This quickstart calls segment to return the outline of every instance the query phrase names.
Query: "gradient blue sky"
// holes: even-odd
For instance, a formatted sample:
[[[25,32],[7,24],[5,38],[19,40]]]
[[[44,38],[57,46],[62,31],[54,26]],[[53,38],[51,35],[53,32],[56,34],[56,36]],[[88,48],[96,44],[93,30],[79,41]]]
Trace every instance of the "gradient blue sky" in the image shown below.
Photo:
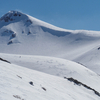
[[[68,29],[76,30],[77,29],[94,30],[100,31],[100,0],[0,0],[0,17],[6,13],[11,10],[17,10],[30,15],[44,21],[54,25],[60,27]]]

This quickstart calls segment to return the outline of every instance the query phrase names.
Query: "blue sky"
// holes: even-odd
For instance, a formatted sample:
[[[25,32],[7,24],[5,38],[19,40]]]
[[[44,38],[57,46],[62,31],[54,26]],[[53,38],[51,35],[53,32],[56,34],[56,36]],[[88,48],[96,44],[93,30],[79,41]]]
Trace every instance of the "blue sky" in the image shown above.
[[[11,10],[17,10],[30,15],[44,21],[54,25],[60,27],[68,29],[76,30],[77,29],[94,30],[100,31],[100,0],[0,0],[0,17],[6,13]]]

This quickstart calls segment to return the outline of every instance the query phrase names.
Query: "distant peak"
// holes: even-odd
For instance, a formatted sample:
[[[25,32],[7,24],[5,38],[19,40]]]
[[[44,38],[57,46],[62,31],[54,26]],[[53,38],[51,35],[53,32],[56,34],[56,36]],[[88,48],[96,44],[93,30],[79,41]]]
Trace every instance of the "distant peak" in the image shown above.
[[[17,11],[12,10],[10,11],[0,18],[0,21],[3,21],[4,19],[5,22],[14,21],[16,18],[19,19],[19,17],[23,16],[27,16],[26,15],[18,11]]]
[[[22,15],[22,13],[18,11],[10,10],[12,11],[10,11],[3,16],[4,17],[8,17],[13,16]]]

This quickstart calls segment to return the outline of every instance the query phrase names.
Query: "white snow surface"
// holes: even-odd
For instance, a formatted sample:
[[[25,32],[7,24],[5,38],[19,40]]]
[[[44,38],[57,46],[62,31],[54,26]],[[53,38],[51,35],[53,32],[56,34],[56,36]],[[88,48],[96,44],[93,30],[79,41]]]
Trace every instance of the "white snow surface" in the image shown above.
[[[16,99],[25,100],[64,100],[68,99],[69,100],[99,100],[100,98],[92,91],[87,89],[82,86],[75,85],[74,83],[64,79],[64,77],[77,79],[79,81],[89,86],[99,92],[100,92],[100,85],[99,87],[100,79],[100,44],[100,31],[77,30],[69,30],[60,28],[42,21],[35,18],[26,14],[16,11],[9,11],[9,12],[0,18],[0,58],[6,59],[7,60],[11,62],[11,64],[9,64],[5,62],[0,61],[0,100],[18,100]],[[32,86],[28,83],[33,80],[34,86]],[[43,90],[42,87],[46,87],[46,91]],[[67,59],[69,60],[64,60]],[[73,61],[68,61],[71,60]]]
[[[20,55],[3,54],[2,54],[0,54],[0,57],[9,61],[12,63],[25,67],[31,69],[35,70],[49,74],[64,78],[65,77],[69,78],[74,77],[72,78],[76,79],[81,82],[88,85],[89,86],[99,91],[100,91],[100,89],[99,85],[95,85],[95,84],[99,84],[100,82],[100,76],[95,73],[87,68],[86,68],[83,66],[77,63],[67,60],[59,58],[50,57],[38,56]]]
[[[95,47],[89,51],[79,57],[74,59],[74,61],[79,63],[87,67],[100,75],[100,45],[99,45]]]
[[[32,70],[22,67],[12,64],[7,63],[2,61],[0,61],[0,100],[67,100],[65,99],[72,100],[85,100],[99,100],[100,98],[99,96],[95,95],[96,94],[92,91],[85,88],[81,86],[76,85],[73,83],[67,80],[66,79],[51,75],[40,72],[33,70]],[[32,85],[28,83],[32,81],[33,83],[33,85]],[[45,88],[46,90],[46,91],[42,89]],[[95,85],[97,85],[96,83]]]

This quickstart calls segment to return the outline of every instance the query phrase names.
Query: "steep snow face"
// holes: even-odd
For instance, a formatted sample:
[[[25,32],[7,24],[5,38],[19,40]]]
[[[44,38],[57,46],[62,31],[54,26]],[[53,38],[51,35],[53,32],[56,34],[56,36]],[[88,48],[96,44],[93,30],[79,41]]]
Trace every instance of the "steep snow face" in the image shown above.
[[[50,57],[38,56],[21,55],[17,55],[5,54],[0,54],[0,57],[9,61],[12,63],[25,67],[31,69],[35,70],[49,74],[61,77],[65,78],[63,77],[71,78],[69,77],[74,77],[72,78],[76,79],[81,82],[91,87],[100,92],[100,87],[98,85],[100,83],[100,76],[95,73],[92,71],[88,69],[81,65],[71,61],[63,59]],[[98,84],[96,85],[94,84]]]
[[[75,61],[81,64],[82,64],[88,68],[92,70],[100,75],[100,45],[99,45],[95,47],[89,51],[79,57],[73,60]]]
[[[95,94],[92,90],[87,90],[89,89],[82,87],[84,86],[79,86],[63,78],[61,78],[54,76],[39,72],[25,68],[12,64],[10,64],[6,62],[0,61],[0,95],[0,100],[34,100],[67,100],[65,99],[72,100],[91,100],[99,100],[100,98],[100,97]],[[97,85],[96,83],[95,85]]]

